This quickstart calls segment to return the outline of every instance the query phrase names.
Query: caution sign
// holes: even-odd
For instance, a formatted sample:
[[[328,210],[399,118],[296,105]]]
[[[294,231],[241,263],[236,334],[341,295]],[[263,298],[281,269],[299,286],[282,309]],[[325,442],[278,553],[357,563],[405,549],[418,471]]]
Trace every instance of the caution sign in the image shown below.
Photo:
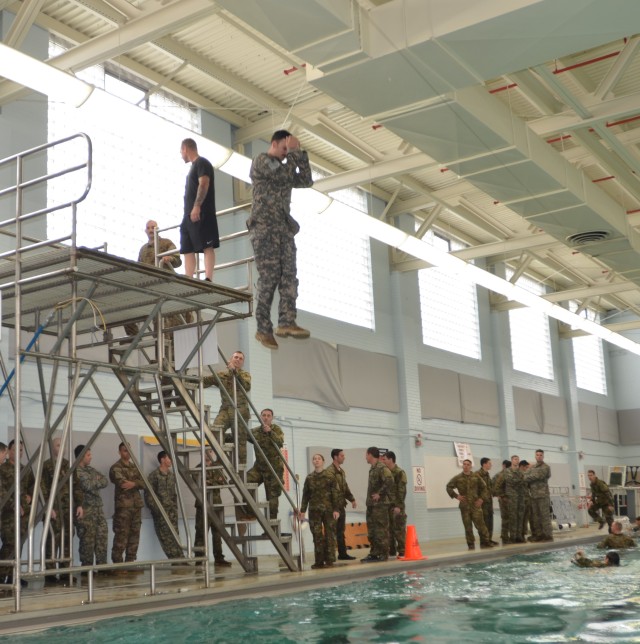
[[[425,468],[422,466],[412,466],[413,474],[414,493],[426,493],[426,485]]]

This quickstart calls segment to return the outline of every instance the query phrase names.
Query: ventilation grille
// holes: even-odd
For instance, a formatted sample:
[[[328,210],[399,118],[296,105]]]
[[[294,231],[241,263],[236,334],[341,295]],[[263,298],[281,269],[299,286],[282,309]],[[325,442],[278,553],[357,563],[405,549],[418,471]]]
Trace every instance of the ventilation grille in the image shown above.
[[[582,232],[571,235],[566,238],[568,243],[572,246],[583,246],[589,244],[601,242],[605,240],[610,236],[610,232],[599,230]]]

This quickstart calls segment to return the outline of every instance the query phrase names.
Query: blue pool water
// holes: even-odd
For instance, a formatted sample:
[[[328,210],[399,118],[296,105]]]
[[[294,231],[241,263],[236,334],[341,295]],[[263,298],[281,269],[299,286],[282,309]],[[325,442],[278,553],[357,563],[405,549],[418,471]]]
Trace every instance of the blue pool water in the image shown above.
[[[36,642],[147,643],[151,642],[228,643],[252,640],[250,644],[404,642],[502,644],[567,642],[627,643],[640,642],[640,552],[624,553],[621,568],[599,569],[580,569],[568,562],[575,549],[567,549],[547,553],[516,556],[495,563],[471,564],[412,572],[298,594],[219,604],[214,606],[183,609],[157,614],[112,619],[85,626],[52,629],[46,632],[2,639],[17,644]],[[600,557],[605,553],[589,548],[586,555]]]

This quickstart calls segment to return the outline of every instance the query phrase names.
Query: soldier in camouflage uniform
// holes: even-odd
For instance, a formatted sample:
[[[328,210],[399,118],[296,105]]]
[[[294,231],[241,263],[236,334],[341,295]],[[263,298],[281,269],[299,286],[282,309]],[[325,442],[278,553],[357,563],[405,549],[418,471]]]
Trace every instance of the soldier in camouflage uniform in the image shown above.
[[[591,517],[599,523],[599,529],[603,528],[606,521],[610,529],[613,522],[614,501],[608,486],[605,482],[597,478],[594,470],[589,470],[588,475],[591,491],[591,502],[588,512]]]
[[[209,448],[205,451],[206,477],[206,483],[207,487],[225,485],[227,481],[223,472],[220,467],[215,468],[216,464],[216,460],[213,451]],[[200,554],[204,553],[205,536],[204,527],[204,515],[202,503],[197,499],[195,504],[196,512],[194,549]],[[232,565],[229,561],[225,560],[222,548],[222,540],[220,535],[213,524],[209,522],[209,529],[212,533],[214,561],[216,566],[228,567]],[[215,511],[223,522],[224,520],[224,508],[222,507],[221,488],[207,490],[208,502],[215,506]]]
[[[71,554],[69,529],[70,489],[68,480],[54,495],[54,502],[51,515],[50,528],[47,538],[45,551],[47,559],[64,559],[67,561],[58,561],[58,568],[64,568],[69,567]],[[51,496],[56,463],[59,457],[61,442],[61,438],[54,438],[51,444],[52,457],[43,463],[41,488],[46,506]],[[73,473],[73,503],[75,519],[82,519],[83,513],[83,501],[84,495],[78,483],[77,472]],[[69,473],[70,465],[67,459],[63,457],[58,481],[62,480]],[[45,579],[45,585],[54,584],[62,581],[56,576],[49,575]],[[46,562],[46,569],[56,568],[56,562]],[[63,539],[63,525],[65,534]]]
[[[502,465],[502,470],[496,474],[492,481],[493,491],[493,495],[498,498],[501,518],[501,539],[504,546],[510,543],[509,536],[509,515],[508,500],[506,496],[505,485],[505,473],[506,469],[510,468],[511,464],[510,460],[503,460]]]
[[[525,542],[523,533],[524,503],[524,477],[519,468],[520,456],[514,455],[511,459],[511,467],[505,470],[504,475],[504,485],[505,493],[509,510],[509,521],[508,525],[509,535],[509,543],[521,543]]]
[[[548,482],[551,475],[550,467],[544,461],[544,452],[541,448],[535,451],[536,464],[525,473],[524,478],[529,487],[531,494],[531,526],[532,532],[531,541],[540,542],[548,542],[553,541],[551,518],[551,507],[550,494]]]
[[[482,457],[480,463],[481,467],[475,472],[483,483],[480,487],[480,497],[482,500],[481,508],[483,513],[483,519],[489,535],[490,542],[494,545],[499,544],[492,539],[493,529],[493,483],[489,473],[492,467],[492,461],[487,457]]]
[[[156,455],[160,466],[148,475],[149,488],[145,489],[144,494],[145,502],[151,513],[153,519],[155,532],[165,555],[170,559],[178,559],[183,557],[182,547],[177,542],[150,491],[152,489],[174,528],[175,532],[179,534],[178,519],[178,507],[175,474],[171,471],[172,461],[166,451],[162,450]]]
[[[394,482],[393,476],[390,471],[380,460],[380,453],[378,447],[369,447],[367,451],[365,457],[370,466],[366,502],[366,519],[370,551],[369,555],[360,561],[364,563],[379,562],[387,561],[389,549],[389,508]]]
[[[111,555],[113,563],[121,563],[126,552],[125,562],[132,562],[136,560],[139,543],[143,502],[140,491],[144,489],[144,482],[137,467],[131,459],[128,446],[124,443],[120,443],[119,448],[120,459],[110,467],[109,478],[114,485],[115,491],[115,506],[113,520],[113,528],[114,536]]]
[[[392,451],[388,451],[381,456],[381,460],[392,474],[394,481],[393,491],[390,498],[389,511],[389,556],[405,557],[406,527],[407,516],[405,504],[407,485],[407,476],[404,470],[403,470],[396,465],[396,454]]]
[[[90,566],[94,564],[100,565],[107,563],[108,531],[100,490],[107,487],[108,479],[90,465],[92,458],[91,450],[89,448],[78,465],[77,472],[78,487],[83,492],[83,516],[76,519],[76,528],[79,539],[79,553],[81,566]],[[76,459],[81,453],[85,445],[78,445],[74,451]]]
[[[30,509],[33,499],[35,481],[31,469],[22,468],[21,472],[20,487],[20,505],[21,509],[20,532],[20,546],[16,549],[15,536],[15,492],[8,498],[0,514],[0,535],[2,539],[2,546],[0,550],[0,560],[13,560],[21,557],[22,547],[27,536],[27,531]],[[11,490],[15,483],[16,442],[12,439],[8,445],[8,458],[0,467],[0,488],[5,494]],[[13,566],[2,566],[0,570],[0,583],[13,584]],[[23,452],[23,444],[20,440],[17,458],[21,459]]]
[[[578,550],[571,560],[571,562],[579,567],[592,567],[596,568],[613,567],[620,565],[620,556],[618,552],[611,551],[606,554],[603,560],[600,561],[587,558],[582,550]]]
[[[451,479],[446,486],[446,490],[450,498],[458,500],[468,548],[471,550],[475,549],[475,538],[472,526],[475,526],[480,538],[480,548],[489,548],[493,547],[483,518],[481,490],[484,483],[472,470],[472,461],[466,458],[463,462],[463,471]]]
[[[235,351],[231,357],[226,370],[218,372],[218,376],[227,394],[233,399],[234,377],[238,380],[243,389],[248,393],[251,388],[251,377],[250,373],[242,369],[245,358],[243,351]],[[238,413],[244,421],[238,419],[238,459],[241,466],[247,463],[247,432],[244,424],[249,422],[250,416],[249,404],[246,395],[241,391],[240,387],[236,387],[236,400]],[[221,431],[231,430],[233,435],[235,424],[235,408],[227,399],[225,395],[221,392],[221,405],[213,424],[215,428]],[[213,375],[204,377],[202,382],[204,387],[218,386],[218,383]]]
[[[602,541],[596,546],[600,549],[623,549],[636,547],[636,543],[634,539],[626,535],[622,534],[622,524],[618,521],[614,521],[611,526],[611,533]]]
[[[340,515],[341,499],[336,484],[335,478],[324,469],[324,457],[320,454],[314,454],[312,458],[314,469],[306,478],[304,484],[300,510],[297,514],[303,520],[308,506],[309,512],[309,524],[313,537],[315,562],[311,567],[315,569],[333,566],[336,556],[336,521]]]
[[[278,513],[279,497],[282,491],[281,482],[284,476],[284,467],[280,450],[284,443],[284,435],[281,428],[277,424],[272,424],[273,418],[273,410],[265,409],[261,411],[262,426],[252,430],[253,442],[261,447],[264,457],[256,449],[256,460],[254,465],[247,473],[247,483],[253,483],[264,484],[267,500],[269,504],[269,516],[272,520],[277,518]],[[269,463],[275,472],[277,479],[273,475],[267,463]]]
[[[310,333],[296,324],[297,310],[296,305],[298,285],[296,261],[296,248],[294,238],[300,227],[290,214],[291,189],[311,187],[313,183],[307,152],[300,149],[299,140],[284,129],[273,133],[269,150],[258,155],[253,161],[250,172],[253,188],[253,195],[251,216],[247,223],[259,277],[257,285],[258,290],[255,314],[257,326],[256,339],[268,348],[277,350],[278,346],[273,334],[273,326],[271,320],[271,307],[276,288],[280,295],[278,322],[275,334],[280,337],[308,338]]]
[[[331,452],[332,462],[326,469],[327,473],[333,477],[340,497],[340,515],[337,520],[336,525],[336,537],[339,560],[353,560],[356,558],[347,553],[347,547],[345,541],[346,515],[345,508],[348,501],[351,502],[353,510],[357,507],[357,503],[350,489],[346,480],[346,473],[341,467],[345,459],[344,450],[335,448]]]

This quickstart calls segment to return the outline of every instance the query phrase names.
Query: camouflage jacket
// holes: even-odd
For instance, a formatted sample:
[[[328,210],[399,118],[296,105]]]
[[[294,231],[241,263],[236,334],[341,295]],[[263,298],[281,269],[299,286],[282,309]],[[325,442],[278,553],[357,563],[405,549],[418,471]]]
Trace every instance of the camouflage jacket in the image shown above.
[[[29,510],[31,501],[33,500],[35,480],[31,468],[28,468],[26,472],[24,465],[21,469],[21,483],[20,496],[21,506],[26,514]],[[4,494],[8,494],[15,482],[15,465],[7,459],[0,467],[0,489]],[[2,509],[2,516],[13,515],[14,511],[13,500],[15,498],[13,492]]]
[[[139,492],[144,489],[144,482],[136,466],[131,459],[127,464],[121,459],[111,466],[109,473],[109,479],[114,484],[115,496],[115,508],[143,508],[143,500]],[[125,481],[133,481],[137,486],[128,490],[121,488],[121,483]]]
[[[597,545],[597,548],[602,549],[623,549],[636,547],[636,541],[630,537],[623,534],[609,534],[606,538]]]
[[[292,188],[307,188],[313,185],[312,175],[307,152],[299,149],[289,151],[286,157],[286,163],[281,162],[278,158],[262,153],[256,156],[251,164],[250,175],[253,187],[251,215],[247,222],[248,231],[261,227],[279,230],[284,228],[294,235],[299,231],[299,226],[290,213],[290,207]]]
[[[182,261],[174,243],[169,239],[163,238],[159,238],[159,252],[162,253],[176,249],[176,254],[168,256],[170,259],[170,264],[163,262],[161,265],[162,268],[173,271],[182,265]],[[143,245],[139,251],[138,262],[149,265],[155,266],[155,250],[153,240]]]
[[[83,492],[83,508],[86,513],[92,510],[101,510],[103,507],[103,501],[99,490],[107,487],[108,483],[108,479],[94,468],[90,466],[78,467],[76,471],[79,489]]]
[[[525,490],[524,474],[518,469],[508,468],[503,472],[504,478],[504,487],[506,496],[524,496]]]
[[[239,382],[247,393],[251,388],[251,377],[250,373],[241,369],[235,371],[227,369],[217,373],[218,376],[225,390],[229,395],[233,399],[233,381],[234,375],[237,375]],[[236,389],[238,407],[243,407],[248,409],[248,404],[247,397],[238,386]],[[202,381],[204,387],[218,386],[218,383],[213,375],[209,376],[205,376]],[[224,394],[221,394],[221,409],[226,408],[233,408],[233,405],[229,402]]]
[[[148,481],[150,488],[152,488],[165,511],[177,511],[177,502],[176,479],[174,473],[170,470],[164,474],[158,467],[149,474]],[[147,506],[153,514],[160,513],[156,503],[148,488],[144,490],[144,498]]]
[[[262,449],[267,460],[276,472],[276,473],[283,472],[284,466],[281,457],[280,449],[284,443],[284,435],[280,427],[275,424],[271,424],[271,432],[265,432],[261,426],[252,430],[253,439]],[[265,458],[256,450],[256,465],[259,469],[268,470],[268,466],[265,461]]]
[[[377,461],[377,463],[371,466],[369,471],[366,504],[367,506],[382,505],[388,505],[390,502],[390,497],[393,491],[394,481],[393,476],[388,468],[381,461]],[[371,496],[377,493],[380,497],[378,501],[374,501]]]
[[[549,488],[548,481],[551,475],[550,466],[543,462],[537,463],[524,474],[524,481],[528,484],[532,498],[544,498],[549,496]]]
[[[576,554],[571,560],[572,563],[580,567],[585,567],[583,568],[591,567],[598,568],[607,567],[607,564],[603,561],[593,560],[588,558],[581,555]]]
[[[460,472],[449,481],[446,487],[447,494],[454,500],[458,495],[465,497],[466,503],[473,504],[480,497],[481,487],[484,485],[481,479],[474,473],[464,474],[464,472]]]
[[[206,483],[207,487],[225,485],[227,480],[221,468],[214,469],[207,469],[206,474]],[[207,495],[210,503],[217,504],[222,504],[221,493],[221,489],[212,489],[207,491]],[[200,486],[201,477],[200,476],[200,469],[202,465],[198,464],[198,472],[196,472],[195,479],[198,486]],[[202,506],[200,500],[196,498],[195,507],[197,508]]]
[[[505,470],[502,470],[493,477],[492,484],[492,492],[494,496],[500,497],[505,496],[506,492],[505,487],[505,478],[504,474]]]
[[[332,463],[324,470],[335,479],[336,488],[341,499],[341,508],[347,505],[347,501],[352,502],[356,500],[350,489],[346,480],[346,474],[343,468],[338,468]]]
[[[330,511],[339,512],[341,508],[341,499],[337,489],[335,478],[328,473],[326,469],[321,472],[311,472],[306,478],[304,483],[301,504],[301,512],[305,512],[308,508],[314,511]]]
[[[392,493],[390,496],[390,502],[391,506],[400,508],[403,513],[405,510],[405,502],[407,486],[407,476],[405,471],[396,465],[393,469],[390,470],[394,480],[394,485]]]
[[[596,477],[595,481],[590,484],[592,500],[593,505],[599,507],[610,506],[614,505],[613,497],[607,484]]]
[[[483,499],[483,503],[492,503],[493,491],[493,484],[489,472],[485,470],[482,467],[474,473],[478,476],[482,483],[479,487],[479,496]]]
[[[52,458],[44,462],[43,467],[41,483],[41,487],[45,502],[49,500],[54,477],[56,461]],[[62,512],[67,513],[69,509],[69,482],[67,481],[59,490],[54,505],[55,512]],[[78,483],[77,469],[73,475],[73,495],[74,509],[83,505],[84,496],[83,492]],[[68,459],[63,459],[59,476],[59,481],[68,474],[70,468]]]

